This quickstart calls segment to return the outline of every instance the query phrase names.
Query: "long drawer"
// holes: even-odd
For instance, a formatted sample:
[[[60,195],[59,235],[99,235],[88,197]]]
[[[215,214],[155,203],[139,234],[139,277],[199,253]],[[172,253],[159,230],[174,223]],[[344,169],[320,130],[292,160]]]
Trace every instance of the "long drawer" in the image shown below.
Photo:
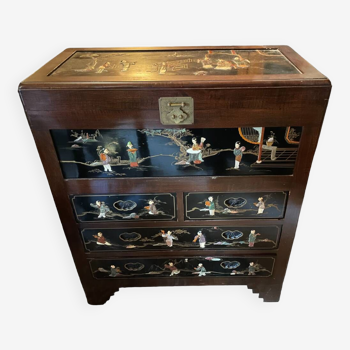
[[[136,278],[186,278],[193,277],[204,278],[208,276],[213,277],[228,277],[233,278],[237,276],[250,278],[257,277],[267,277],[272,276],[275,259],[272,257],[220,257],[197,257],[187,258],[181,256],[173,258],[162,258],[114,259],[104,260],[100,259],[96,260],[90,260],[91,269],[93,276],[97,279]]]
[[[154,227],[148,228],[141,227],[129,228],[87,228],[82,230],[82,236],[86,251],[106,253],[114,251],[130,251],[128,252],[150,250],[154,251],[185,250],[201,250],[234,249],[274,249],[278,247],[280,233],[282,226],[280,225],[260,226],[254,225],[242,227],[234,225],[230,226],[190,226],[159,228]]]

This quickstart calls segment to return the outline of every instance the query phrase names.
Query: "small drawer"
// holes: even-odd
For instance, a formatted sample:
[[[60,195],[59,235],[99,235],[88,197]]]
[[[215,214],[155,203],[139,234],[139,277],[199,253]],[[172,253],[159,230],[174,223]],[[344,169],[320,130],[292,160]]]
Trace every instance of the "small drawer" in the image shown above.
[[[114,221],[138,221],[147,220],[160,221],[165,220],[169,221],[177,219],[176,206],[176,193],[160,193],[158,194],[135,194],[113,195],[80,195],[72,196],[71,198],[76,217],[79,222]]]
[[[94,277],[98,279],[135,278],[184,278],[195,277],[199,278],[214,277],[268,277],[272,275],[275,259],[271,257],[247,257],[243,258],[211,257],[197,257],[185,258],[180,256],[175,258],[157,258],[121,259],[99,260],[91,260],[90,265]]]
[[[149,250],[158,251],[181,250],[207,250],[230,249],[234,250],[239,249],[277,249],[281,229],[281,225],[266,226],[262,227],[253,225],[248,227],[242,227],[230,226],[228,227],[208,226],[174,227],[160,228],[144,228],[138,227],[134,228],[108,229],[98,228],[82,230],[82,235],[86,250],[92,252],[102,252],[107,253],[113,251],[142,251]]]
[[[202,192],[189,192],[184,194],[185,220],[214,220],[251,219],[280,219],[284,217],[285,208],[288,195],[288,192],[256,192],[240,193],[218,192],[214,193]]]

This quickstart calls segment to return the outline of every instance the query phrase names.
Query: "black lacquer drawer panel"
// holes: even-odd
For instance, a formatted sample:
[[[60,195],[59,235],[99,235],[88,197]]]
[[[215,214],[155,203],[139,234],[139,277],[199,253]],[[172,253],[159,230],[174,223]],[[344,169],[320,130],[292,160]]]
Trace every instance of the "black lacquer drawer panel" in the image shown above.
[[[163,129],[129,129],[119,130],[115,129],[85,130],[52,130],[51,132],[63,173],[65,178],[113,178],[136,177],[175,177],[192,176],[291,175],[295,164],[302,131],[300,127],[259,127],[254,127],[198,129],[177,128]]]
[[[157,194],[133,194],[111,195],[80,195],[72,196],[72,204],[78,221],[83,222],[110,221],[133,221],[152,220],[156,221],[167,220],[176,220],[177,216],[176,211],[176,195],[172,193],[161,193]]]
[[[175,279],[180,278],[193,277],[204,278],[208,276],[213,277],[229,277],[234,278],[235,276],[258,277],[268,277],[272,275],[274,263],[274,258],[270,257],[248,257],[243,258],[211,257],[202,257],[186,258],[180,257],[168,259],[168,258],[131,259],[99,260],[91,260],[90,265],[94,277],[98,279],[137,278],[159,278],[170,277]]]
[[[283,192],[259,192],[237,193],[222,192],[218,193],[196,192],[184,193],[185,220],[226,220],[247,218],[252,219],[265,219],[263,218],[278,219],[283,218],[287,199],[289,193]]]
[[[86,229],[82,230],[82,234],[86,250],[93,252],[130,251],[159,250],[165,251],[174,250],[185,250],[189,249],[193,250],[242,249],[277,249],[281,226],[262,226],[237,227],[232,225],[228,227],[208,226],[177,227],[157,228],[144,228],[140,227],[136,228],[114,229]]]

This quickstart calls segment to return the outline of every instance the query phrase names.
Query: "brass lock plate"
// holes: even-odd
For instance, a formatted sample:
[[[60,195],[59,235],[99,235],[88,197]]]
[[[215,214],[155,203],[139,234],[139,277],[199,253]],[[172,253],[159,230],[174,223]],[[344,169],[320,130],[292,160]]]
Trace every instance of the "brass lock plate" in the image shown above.
[[[160,120],[163,125],[188,125],[194,123],[194,107],[193,98],[189,97],[163,97],[159,98],[159,102]]]

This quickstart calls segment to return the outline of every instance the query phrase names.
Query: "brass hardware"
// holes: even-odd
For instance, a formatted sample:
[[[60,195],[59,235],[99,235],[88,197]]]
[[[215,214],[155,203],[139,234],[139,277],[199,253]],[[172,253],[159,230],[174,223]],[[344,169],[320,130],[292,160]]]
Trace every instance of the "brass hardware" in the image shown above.
[[[168,103],[168,106],[171,107],[180,107],[178,106],[183,107],[185,106],[185,103],[183,102],[181,103]]]
[[[178,124],[187,125],[194,123],[194,112],[193,99],[190,97],[163,97],[159,99],[160,120],[163,125],[174,125]]]

